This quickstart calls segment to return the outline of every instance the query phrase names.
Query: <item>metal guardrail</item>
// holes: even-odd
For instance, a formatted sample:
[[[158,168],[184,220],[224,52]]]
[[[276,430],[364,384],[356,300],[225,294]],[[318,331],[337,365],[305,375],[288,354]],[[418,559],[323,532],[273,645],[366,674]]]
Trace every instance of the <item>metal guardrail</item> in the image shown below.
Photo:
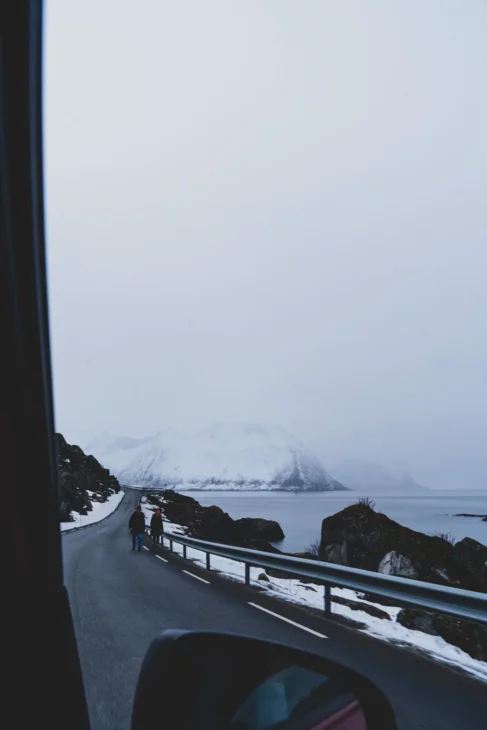
[[[164,548],[164,539],[169,541],[169,549],[173,552],[173,543],[181,544],[183,548],[183,558],[187,558],[187,547],[206,553],[206,569],[211,570],[211,554],[245,563],[245,583],[250,585],[250,567],[259,567],[279,570],[297,577],[317,580],[324,585],[324,613],[330,615],[332,602],[331,587],[340,587],[373,594],[397,601],[401,605],[406,605],[421,609],[450,615],[458,618],[487,624],[487,595],[471,591],[450,587],[445,587],[420,581],[382,574],[364,570],[280,554],[268,553],[255,550],[205,541],[185,536],[162,533],[161,537]],[[145,529],[150,533],[150,526]]]

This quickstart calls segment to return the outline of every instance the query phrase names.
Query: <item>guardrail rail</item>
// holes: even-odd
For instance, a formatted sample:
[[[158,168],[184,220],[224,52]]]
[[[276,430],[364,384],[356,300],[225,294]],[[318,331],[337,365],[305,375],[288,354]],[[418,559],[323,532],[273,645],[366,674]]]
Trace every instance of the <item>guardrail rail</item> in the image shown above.
[[[187,559],[187,547],[206,553],[206,569],[211,571],[211,555],[232,559],[245,564],[245,583],[250,585],[250,567],[258,567],[279,570],[300,578],[313,579],[324,585],[324,611],[326,615],[331,614],[332,595],[331,587],[339,587],[375,594],[415,608],[446,614],[462,619],[487,624],[487,598],[486,594],[399,577],[386,575],[369,571],[281,554],[268,553],[256,550],[206,541],[186,536],[162,533],[161,538],[163,548],[164,540],[168,540],[171,553],[174,543],[183,545],[183,558]],[[146,531],[150,534],[150,527],[146,527]]]

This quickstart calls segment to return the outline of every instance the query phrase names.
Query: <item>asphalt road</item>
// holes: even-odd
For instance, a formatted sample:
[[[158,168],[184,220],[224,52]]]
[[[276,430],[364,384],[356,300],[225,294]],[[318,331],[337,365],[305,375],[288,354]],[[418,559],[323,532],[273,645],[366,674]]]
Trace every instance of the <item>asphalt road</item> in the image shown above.
[[[365,674],[387,694],[396,712],[399,730],[480,730],[485,727],[487,712],[487,685],[480,681],[409,651],[373,639],[346,627],[309,615],[295,607],[285,605],[239,586],[235,586],[191,566],[187,569],[209,580],[209,585],[181,571],[186,566],[180,558],[171,558],[167,564],[148,551],[132,552],[128,521],[137,499],[136,493],[128,490],[124,502],[109,519],[91,527],[65,534],[62,539],[66,582],[70,597],[93,730],[126,730],[130,726],[131,707],[140,664],[150,640],[161,631],[168,628],[213,629],[236,632],[277,641],[311,651],[341,662]],[[327,636],[322,638],[249,605],[249,600]]]

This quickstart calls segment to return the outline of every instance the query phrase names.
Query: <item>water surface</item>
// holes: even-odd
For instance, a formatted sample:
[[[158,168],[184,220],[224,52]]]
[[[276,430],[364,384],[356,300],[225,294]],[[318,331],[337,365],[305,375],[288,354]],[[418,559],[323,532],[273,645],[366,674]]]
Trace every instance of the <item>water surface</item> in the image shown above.
[[[361,495],[355,492],[296,493],[278,492],[186,492],[204,505],[218,505],[236,519],[242,517],[260,517],[277,520],[281,524],[286,537],[279,547],[290,552],[302,550],[313,541],[319,539],[322,519],[357,501]],[[469,492],[430,492],[419,495],[366,494],[375,501],[377,509],[403,525],[425,533],[450,533],[457,541],[467,535],[487,545],[487,524],[480,519],[455,517],[454,515],[461,512],[487,514],[487,491]]]

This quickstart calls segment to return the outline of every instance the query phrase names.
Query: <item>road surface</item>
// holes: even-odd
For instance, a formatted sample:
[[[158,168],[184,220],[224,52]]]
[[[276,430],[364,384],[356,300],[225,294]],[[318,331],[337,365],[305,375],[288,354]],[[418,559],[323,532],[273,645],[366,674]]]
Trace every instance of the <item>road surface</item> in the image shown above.
[[[479,730],[484,727],[487,714],[487,686],[482,682],[409,651],[398,648],[332,622],[309,616],[299,609],[270,600],[257,593],[250,595],[244,587],[229,585],[211,575],[185,565],[177,558],[164,562],[148,551],[132,552],[128,521],[138,498],[135,492],[127,489],[127,495],[118,510],[108,519],[96,525],[64,534],[62,540],[66,583],[70,598],[93,730],[127,730],[130,724],[131,708],[136,681],[143,656],[151,639],[161,631],[168,628],[211,629],[236,632],[285,643],[335,659],[365,674],[385,692],[393,704],[400,730]],[[249,605],[249,601],[300,624],[296,626]],[[206,583],[181,570],[185,569],[210,581]]]

